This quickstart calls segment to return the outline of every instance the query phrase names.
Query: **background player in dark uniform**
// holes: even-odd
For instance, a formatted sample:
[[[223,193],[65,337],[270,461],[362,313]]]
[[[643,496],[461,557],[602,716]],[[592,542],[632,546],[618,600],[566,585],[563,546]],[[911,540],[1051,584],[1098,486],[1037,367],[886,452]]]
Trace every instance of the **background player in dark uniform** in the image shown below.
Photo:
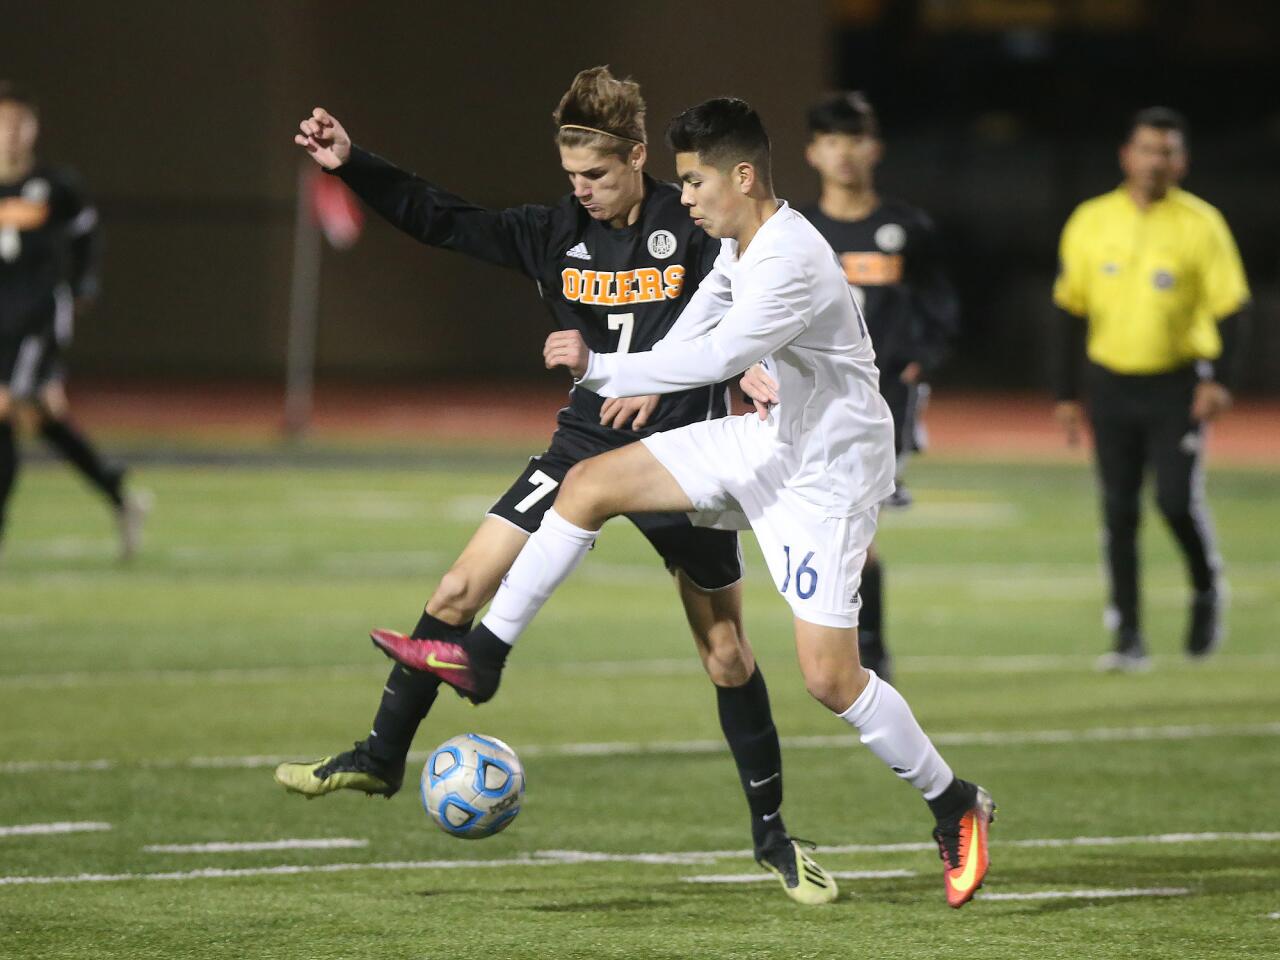
[[[646,352],[667,333],[718,256],[719,245],[693,224],[680,202],[680,189],[643,174],[646,152],[643,102],[636,83],[615,80],[603,66],[579,73],[554,114],[560,158],[574,190],[552,206],[527,205],[494,212],[469,203],[355,146],[337,120],[319,108],[303,123],[296,141],[387,220],[420,241],[521,271],[534,280],[557,328],[580,331],[590,348],[604,352]],[[780,749],[763,680],[741,622],[741,557],[736,534],[694,527],[684,514],[642,514],[629,517],[654,546],[673,574],[702,660],[716,688],[720,720],[747,795],[757,858],[781,872],[788,895],[803,902],[810,892],[778,812],[782,797]],[[608,400],[580,387],[573,389],[547,451],[536,457],[495,505],[432,596],[412,636],[445,639],[463,636],[555,499],[554,492],[572,465],[657,431],[726,415],[727,391],[721,386],[694,389],[667,396]],[[316,796],[346,787],[390,796],[399,788],[411,739],[438,694],[438,679],[397,665],[391,671],[371,735],[353,750],[325,760],[280,765],[275,778],[290,790]]]
[[[1184,648],[1193,659],[1209,655],[1220,641],[1223,601],[1219,558],[1203,487],[1204,426],[1228,409],[1238,334],[1250,295],[1241,259],[1226,222],[1217,209],[1176,186],[1187,171],[1186,124],[1180,114],[1166,108],[1149,108],[1136,114],[1119,156],[1125,180],[1117,189],[1081,203],[1064,226],[1060,248],[1060,272],[1052,292],[1059,311],[1059,353],[1055,367],[1056,415],[1074,444],[1083,414],[1080,402],[1080,355],[1088,356],[1086,383],[1106,532],[1104,540],[1110,591],[1108,625],[1114,632],[1114,648],[1097,663],[1104,670],[1140,670],[1149,665],[1140,623],[1137,547],[1141,487],[1148,466],[1155,472],[1156,502],[1183,555],[1193,592]]]
[[[34,410],[40,433],[53,448],[75,466],[109,501],[117,516],[123,556],[129,558],[138,547],[146,501],[125,491],[123,468],[106,463],[83,434],[70,423],[60,354],[69,342],[75,313],[96,294],[96,210],[86,199],[71,172],[38,163],[35,150],[40,125],[36,104],[6,84],[0,84],[0,530],[2,534],[7,502],[15,481],[18,461],[14,419],[15,405],[28,405]]]
[[[836,94],[814,106],[807,115],[810,138],[805,157],[821,178],[821,196],[816,204],[796,207],[834,247],[862,312],[875,350],[880,377],[879,387],[895,418],[898,490],[887,503],[904,506],[911,502],[901,479],[907,455],[916,447],[915,409],[921,384],[944,360],[958,324],[958,301],[941,265],[935,226],[924,212],[901,201],[878,195],[873,176],[883,153],[876,114],[863,93]],[[862,663],[888,681],[892,670],[883,628],[883,564],[874,546],[869,552],[862,576],[859,640]]]

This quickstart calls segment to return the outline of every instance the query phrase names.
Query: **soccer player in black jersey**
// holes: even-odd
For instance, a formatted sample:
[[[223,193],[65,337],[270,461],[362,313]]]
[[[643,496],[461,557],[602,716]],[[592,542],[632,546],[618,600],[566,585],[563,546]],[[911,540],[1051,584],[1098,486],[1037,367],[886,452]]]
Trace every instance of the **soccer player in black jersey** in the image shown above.
[[[643,173],[647,153],[643,103],[637,83],[616,80],[604,66],[580,72],[554,112],[560,161],[573,190],[553,205],[528,205],[495,211],[472,204],[353,145],[343,126],[322,108],[303,121],[295,141],[391,223],[420,241],[520,271],[534,281],[556,327],[579,332],[591,348],[603,352],[646,352],[668,332],[719,254],[719,245],[693,224],[680,202],[680,189]],[[781,755],[766,688],[743,629],[741,613],[741,557],[736,533],[694,527],[684,514],[637,514],[630,517],[671,570],[702,661],[715,687],[720,721],[748,800],[756,859],[781,875],[787,894],[800,903],[824,902],[834,894],[834,883],[789,838],[781,819]],[[607,400],[579,386],[572,391],[547,450],[532,460],[506,493],[499,498],[429,600],[412,636],[439,639],[460,638],[495,592],[531,533],[538,528],[568,470],[578,462],[665,429],[726,415],[727,393],[722,384],[663,396]],[[439,681],[429,674],[397,665],[390,673],[370,736],[347,752],[318,761],[281,764],[274,777],[289,790],[315,797],[346,788],[390,796],[400,788],[411,739],[437,696]],[[822,883],[809,878],[809,867],[821,874]]]
[[[123,557],[129,558],[138,547],[146,500],[125,490],[123,468],[107,463],[68,419],[68,404],[63,383],[61,353],[69,341],[75,313],[96,294],[95,245],[97,214],[69,171],[39,163],[35,152],[40,123],[35,102],[6,84],[0,83],[0,531],[2,535],[7,502],[14,484],[18,462],[14,415],[17,404],[31,406],[44,440],[76,467],[109,501],[117,516]]]
[[[796,208],[817,228],[835,250],[867,323],[880,375],[880,391],[894,415],[896,436],[897,488],[889,503],[903,507],[911,503],[901,479],[906,456],[918,447],[916,414],[923,384],[945,358],[958,321],[958,301],[941,265],[935,227],[926,213],[899,200],[878,195],[873,177],[884,150],[874,109],[862,92],[836,94],[815,105],[808,113],[809,142],[805,157],[821,178],[821,194],[817,203]],[[892,671],[883,626],[883,565],[875,548],[870,549],[862,577],[859,640],[862,663],[887,681]],[[749,395],[762,371],[754,368],[743,385]],[[768,397],[768,384],[762,384],[762,398]]]

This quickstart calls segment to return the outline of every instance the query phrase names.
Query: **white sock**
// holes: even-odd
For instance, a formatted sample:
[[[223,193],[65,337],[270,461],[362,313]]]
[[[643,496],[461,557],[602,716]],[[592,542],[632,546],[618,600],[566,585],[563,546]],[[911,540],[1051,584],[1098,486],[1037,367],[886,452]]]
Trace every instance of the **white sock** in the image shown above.
[[[927,801],[942,794],[953,780],[952,771],[917,722],[904,698],[895,689],[869,670],[870,681],[859,697],[840,717],[858,730],[861,741],[896,774],[920,790]]]
[[[575,568],[591,547],[599,532],[582,529],[564,519],[553,507],[547,511],[539,528],[528,540],[505,577],[482,622],[494,635],[512,645],[557,587]]]

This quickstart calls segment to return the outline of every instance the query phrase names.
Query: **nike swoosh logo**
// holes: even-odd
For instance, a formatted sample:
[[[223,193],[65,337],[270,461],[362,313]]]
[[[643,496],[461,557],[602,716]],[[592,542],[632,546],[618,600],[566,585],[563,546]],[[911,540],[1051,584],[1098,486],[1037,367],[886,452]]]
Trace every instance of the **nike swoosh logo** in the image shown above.
[[[425,663],[427,667],[435,669],[454,670],[467,670],[467,665],[450,663],[438,660],[433,652],[428,654]]]
[[[757,781],[753,779],[749,779],[749,786],[752,788],[757,788],[766,784],[780,777],[780,772],[775,772],[774,774],[762,780]]]
[[[954,891],[963,892],[971,888],[975,881],[980,857],[975,855],[975,847],[978,843],[980,826],[978,822],[977,814],[971,814],[973,820],[969,850],[969,854],[966,858],[965,868],[959,878],[948,875],[948,882]]]

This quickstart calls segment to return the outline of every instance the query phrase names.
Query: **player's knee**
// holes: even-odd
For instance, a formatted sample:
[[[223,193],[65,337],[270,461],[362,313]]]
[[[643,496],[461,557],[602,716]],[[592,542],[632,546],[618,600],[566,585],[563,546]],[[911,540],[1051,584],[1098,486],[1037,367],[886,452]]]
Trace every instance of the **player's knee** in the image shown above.
[[[848,709],[865,686],[866,679],[859,685],[853,677],[843,672],[812,670],[806,672],[804,677],[807,691],[813,698],[833,712],[840,713]],[[865,672],[859,668],[857,672],[865,678]]]
[[[563,507],[596,514],[608,507],[609,487],[601,469],[595,464],[588,460],[577,463],[567,472],[556,500],[557,512],[564,513]]]
[[[13,412],[13,405],[11,395],[7,390],[0,390],[0,419],[6,419],[10,417]]]
[[[703,655],[704,666],[711,681],[718,686],[737,687],[747,682],[754,668],[754,660],[748,644],[737,624],[730,622],[719,622],[697,638]]]

